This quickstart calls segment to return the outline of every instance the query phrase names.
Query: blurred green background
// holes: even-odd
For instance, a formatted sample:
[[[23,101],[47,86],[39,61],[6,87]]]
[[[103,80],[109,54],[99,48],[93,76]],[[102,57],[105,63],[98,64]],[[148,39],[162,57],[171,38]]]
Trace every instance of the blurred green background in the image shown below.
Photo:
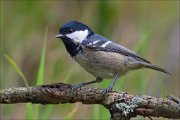
[[[145,94],[162,97],[171,94],[180,97],[180,84],[179,71],[180,67],[179,50],[179,1],[109,1],[57,1],[52,1],[48,0],[44,1],[10,1],[0,0],[0,40],[0,61],[1,71],[0,78],[1,82],[0,87],[1,89],[13,87],[21,87],[25,86],[22,76],[17,73],[21,71],[26,78],[29,86],[40,84],[54,83],[63,82],[72,84],[76,84],[85,81],[94,80],[94,77],[81,68],[78,64],[74,62],[66,51],[62,41],[58,39],[54,39],[54,37],[58,32],[59,28],[66,22],[70,20],[78,20],[88,25],[97,33],[101,34],[115,42],[125,46],[130,49],[136,52],[140,55],[153,63],[165,68],[171,72],[173,76],[147,69],[143,69],[131,72],[130,72],[125,76],[120,78],[114,88],[116,90],[124,91],[131,94]],[[1,119],[74,119],[108,119],[110,116],[107,110],[99,105],[84,105],[80,103],[73,104],[45,105],[23,104],[1,105]],[[96,87],[103,88],[107,87],[111,80],[106,80],[101,84],[91,85],[91,87]],[[20,69],[20,71],[15,67],[15,63]]]

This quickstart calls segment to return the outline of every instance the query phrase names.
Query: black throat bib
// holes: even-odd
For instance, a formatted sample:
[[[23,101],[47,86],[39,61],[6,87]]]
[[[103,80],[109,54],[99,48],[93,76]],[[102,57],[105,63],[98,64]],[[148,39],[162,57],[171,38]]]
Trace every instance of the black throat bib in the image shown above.
[[[73,57],[77,55],[75,54],[78,54],[82,49],[82,48],[79,43],[77,44],[76,44],[73,42],[71,42],[73,41],[68,38],[64,37],[65,38],[61,38],[65,46],[67,51],[68,51],[72,58]]]

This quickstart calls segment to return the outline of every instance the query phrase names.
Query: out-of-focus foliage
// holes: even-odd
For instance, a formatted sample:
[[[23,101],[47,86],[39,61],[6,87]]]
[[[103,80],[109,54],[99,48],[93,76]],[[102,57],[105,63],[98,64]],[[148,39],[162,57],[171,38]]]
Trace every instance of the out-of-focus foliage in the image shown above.
[[[3,55],[7,55],[14,60],[19,67],[24,76],[26,77],[30,86],[35,85],[36,86],[39,66],[44,61],[40,61],[42,54],[42,49],[44,44],[45,28],[48,26],[47,38],[45,67],[41,70],[45,72],[43,81],[40,82],[44,84],[49,83],[65,82],[74,84],[86,81],[93,80],[93,76],[89,74],[73,61],[67,53],[61,40],[54,38],[62,24],[70,20],[77,20],[87,24],[96,32],[99,33],[115,42],[125,46],[152,62],[169,70],[173,75],[173,77],[156,71],[145,69],[130,72],[123,77],[121,77],[115,86],[114,90],[121,90],[133,94],[147,94],[155,96],[164,96],[168,94],[172,94],[180,98],[180,96],[179,59],[179,1],[115,1],[111,0],[87,1],[68,1],[63,0],[57,1],[32,1],[28,0],[20,1],[10,1],[0,0],[0,60],[1,72],[0,77],[1,83],[0,85],[1,89],[6,88],[24,86],[24,82],[21,76],[14,70],[9,62]],[[109,118],[109,113],[102,106],[96,105],[84,105],[78,103],[74,104],[54,105],[39,105],[37,109],[32,111],[29,115],[36,114],[38,119],[56,119],[81,119],[85,118],[94,119],[105,119]],[[28,104],[17,104],[12,105],[1,105],[1,119],[20,119],[31,118],[31,116],[26,116],[28,111],[27,106],[34,107],[34,105]],[[111,80],[106,80],[101,84],[89,86],[98,87],[104,88],[107,87]]]

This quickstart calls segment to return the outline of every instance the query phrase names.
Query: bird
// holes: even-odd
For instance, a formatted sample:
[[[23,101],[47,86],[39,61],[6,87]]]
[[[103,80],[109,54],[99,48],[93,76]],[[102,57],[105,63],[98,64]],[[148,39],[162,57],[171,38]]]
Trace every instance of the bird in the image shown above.
[[[159,67],[158,66],[153,64],[149,61],[141,57],[136,53],[123,46],[119,44],[115,43],[99,34],[95,33],[90,27],[83,23],[75,20],[72,20],[65,23],[60,27],[59,32],[55,37],[56,38],[60,38],[64,44],[66,49],[72,58],[83,68],[89,73],[93,75],[96,79],[92,81],[84,82],[74,85],[75,88],[79,88],[93,83],[99,83],[103,81],[103,79],[112,79],[112,81],[110,85],[105,89],[104,88],[104,93],[106,93],[113,89],[113,87],[118,78],[119,77],[125,75],[127,72],[143,68],[147,68],[159,71],[170,75],[173,75],[163,68]]]

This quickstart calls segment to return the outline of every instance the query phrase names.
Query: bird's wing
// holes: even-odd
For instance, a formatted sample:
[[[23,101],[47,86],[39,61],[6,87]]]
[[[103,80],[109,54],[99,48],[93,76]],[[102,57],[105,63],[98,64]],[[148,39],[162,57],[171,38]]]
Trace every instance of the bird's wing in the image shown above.
[[[130,57],[131,57],[139,61],[146,62],[146,63],[150,63],[150,62],[136,54],[136,53],[130,50],[125,47],[118,44],[114,43],[111,41],[100,35],[96,34],[92,36],[88,39],[82,42],[82,45],[87,48],[97,51],[101,51],[114,52]]]

